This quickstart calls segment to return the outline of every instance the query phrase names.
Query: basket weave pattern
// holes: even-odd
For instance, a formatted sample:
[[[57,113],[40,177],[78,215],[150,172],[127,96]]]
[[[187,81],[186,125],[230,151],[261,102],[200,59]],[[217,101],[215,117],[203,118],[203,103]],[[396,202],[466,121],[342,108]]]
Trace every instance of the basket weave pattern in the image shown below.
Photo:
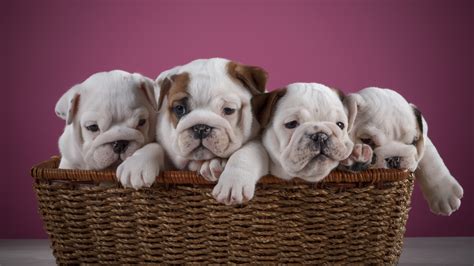
[[[54,158],[32,168],[41,215],[52,243],[53,253],[59,263],[248,263],[388,263],[393,264],[397,262],[400,255],[413,185],[413,175],[407,172],[388,170],[373,170],[358,174],[334,172],[321,183],[311,184],[301,181],[285,182],[273,177],[265,177],[258,185],[254,199],[247,204],[235,207],[219,204],[210,195],[213,185],[190,172],[166,172],[160,177],[152,188],[137,190],[123,188],[115,182],[103,184],[97,181],[113,180],[114,172],[57,170],[59,158]]]

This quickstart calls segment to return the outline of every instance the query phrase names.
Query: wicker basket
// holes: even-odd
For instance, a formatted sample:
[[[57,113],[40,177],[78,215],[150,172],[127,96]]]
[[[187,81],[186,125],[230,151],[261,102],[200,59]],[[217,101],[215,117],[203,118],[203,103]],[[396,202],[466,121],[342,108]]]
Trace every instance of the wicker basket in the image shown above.
[[[39,164],[31,170],[39,202],[39,209],[52,243],[53,252],[58,263],[108,263],[112,264],[133,263],[278,263],[358,263],[395,264],[400,256],[413,186],[413,174],[405,171],[387,170],[372,170],[356,174],[335,171],[318,184],[311,184],[300,180],[287,182],[268,176],[259,181],[254,199],[246,205],[232,207],[217,203],[210,195],[213,185],[191,172],[179,171],[164,172],[152,188],[137,190],[123,188],[117,183],[113,172],[105,172],[57,169],[60,158],[54,157],[48,161]],[[105,185],[103,181],[113,181]]]

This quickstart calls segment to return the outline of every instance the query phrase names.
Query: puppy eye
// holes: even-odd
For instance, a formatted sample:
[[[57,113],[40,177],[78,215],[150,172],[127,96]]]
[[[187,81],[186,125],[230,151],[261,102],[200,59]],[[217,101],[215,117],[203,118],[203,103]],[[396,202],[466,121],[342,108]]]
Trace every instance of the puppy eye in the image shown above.
[[[418,139],[419,138],[415,137],[412,142],[411,145],[416,146],[418,141]]]
[[[288,122],[284,124],[286,128],[291,129],[295,128],[300,125],[299,124],[296,120],[294,120],[289,122]]]
[[[145,125],[146,121],[146,119],[140,119],[138,123],[138,127],[140,127],[144,125]]]
[[[86,129],[89,131],[93,132],[97,132],[99,129],[98,125],[97,124],[93,124],[93,125],[86,126]]]
[[[236,110],[232,108],[227,107],[223,109],[225,115],[229,115],[233,114]]]
[[[176,115],[179,119],[180,118],[186,114],[187,110],[186,106],[181,104],[180,104],[178,105],[177,105],[173,107],[173,111]]]
[[[339,127],[340,127],[341,130],[343,130],[345,126],[343,122],[338,122],[335,124]]]

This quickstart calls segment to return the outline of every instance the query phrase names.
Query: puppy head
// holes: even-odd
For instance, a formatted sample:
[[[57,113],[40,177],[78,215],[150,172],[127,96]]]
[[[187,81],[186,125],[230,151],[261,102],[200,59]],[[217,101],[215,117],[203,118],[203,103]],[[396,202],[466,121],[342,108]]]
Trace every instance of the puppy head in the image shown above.
[[[80,84],[74,86],[60,98],[56,105],[55,111],[58,116],[66,121],[67,126],[74,130],[64,132],[71,132],[74,136],[69,136],[67,141],[73,143],[63,143],[61,153],[68,153],[67,149],[78,148],[88,169],[94,169],[98,170],[113,166],[133,154],[136,150],[154,139],[155,125],[157,105],[154,94],[154,81],[137,74],[132,74],[118,70],[96,73]]]
[[[420,111],[413,105],[408,103],[401,95],[394,91],[388,89],[372,88],[367,88],[356,94],[348,95],[345,100],[347,105],[351,108],[357,108],[358,112],[354,124],[354,128],[351,132],[351,137],[354,143],[364,143],[370,145],[374,151],[373,168],[387,168],[406,169],[414,171],[422,157],[425,149],[424,142],[424,137],[427,131],[427,126],[422,117]]]
[[[344,107],[339,92],[323,85],[314,83],[296,83],[288,86],[284,89],[256,96],[251,100],[257,117],[264,128],[263,142],[274,163],[280,164],[288,175],[300,177],[308,181],[316,182],[323,178],[344,159],[350,155],[353,145],[348,135],[351,125],[348,118],[348,110]]]
[[[267,78],[266,72],[258,67],[248,66],[224,59],[219,58],[195,60],[186,65],[174,68],[159,76],[157,82],[160,86],[160,95],[158,101],[159,108],[163,115],[160,119],[158,133],[161,139],[169,139],[168,143],[163,144],[165,148],[169,152],[190,160],[206,160],[216,157],[227,158],[248,140],[258,132],[251,111],[250,101],[252,96],[264,92]]]

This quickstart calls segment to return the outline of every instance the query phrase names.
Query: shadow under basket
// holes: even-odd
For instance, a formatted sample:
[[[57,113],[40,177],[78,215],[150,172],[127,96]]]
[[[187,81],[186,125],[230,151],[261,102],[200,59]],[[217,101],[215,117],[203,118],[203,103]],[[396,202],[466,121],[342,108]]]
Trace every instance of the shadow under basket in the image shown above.
[[[254,199],[245,205],[227,206],[217,202],[210,196],[214,184],[191,172],[183,171],[168,171],[161,174],[152,187],[138,190],[124,188],[115,181],[115,173],[111,171],[58,170],[59,158],[55,157],[33,167],[31,171],[35,184],[40,210],[57,262],[61,264],[90,263],[118,264],[129,263],[304,263],[314,264],[329,263],[358,263],[395,264],[400,256],[413,186],[414,175],[406,171],[377,169],[357,173],[333,172],[321,182],[315,184],[297,180],[288,182],[269,176],[262,178],[257,186]]]

